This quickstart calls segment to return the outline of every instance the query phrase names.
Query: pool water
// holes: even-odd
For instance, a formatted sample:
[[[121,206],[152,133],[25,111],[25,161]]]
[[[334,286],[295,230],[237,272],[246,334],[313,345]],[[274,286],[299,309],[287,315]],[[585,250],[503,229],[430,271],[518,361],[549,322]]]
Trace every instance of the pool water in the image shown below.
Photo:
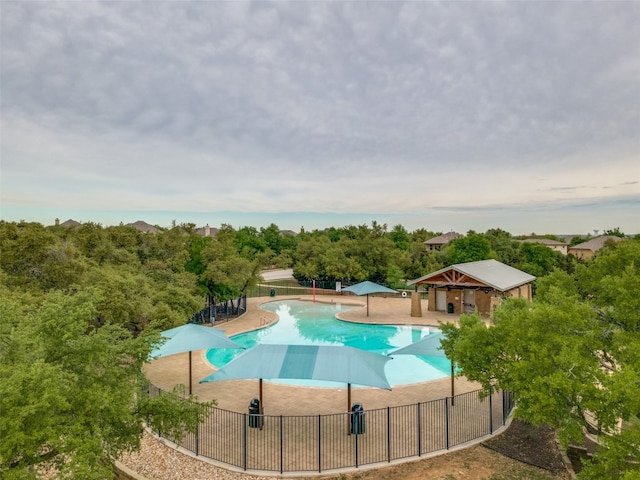
[[[322,345],[344,345],[384,354],[417,341],[425,336],[439,331],[436,327],[416,326],[401,326],[362,324],[341,321],[335,318],[336,313],[359,307],[345,304],[302,301],[298,300],[287,300],[264,303],[261,308],[278,314],[279,321],[265,328],[231,337],[235,342],[248,348],[261,344]],[[385,372],[391,386],[404,385],[442,378],[450,374],[451,365],[448,359],[441,357],[405,355],[397,355],[386,364]],[[206,355],[209,362],[219,369],[244,351],[229,349],[211,349]],[[274,379],[274,382],[308,386],[325,386],[336,387],[336,383],[319,381]]]

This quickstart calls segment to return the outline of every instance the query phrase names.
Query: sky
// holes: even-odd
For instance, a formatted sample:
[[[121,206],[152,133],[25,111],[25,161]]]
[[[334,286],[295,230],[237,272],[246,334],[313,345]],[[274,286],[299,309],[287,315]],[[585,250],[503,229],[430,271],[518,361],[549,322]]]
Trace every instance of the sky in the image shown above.
[[[543,233],[585,233],[618,227],[625,233],[640,233],[640,2],[494,2],[312,1],[242,2],[190,1],[20,2],[0,1],[1,33],[0,136],[1,219],[52,224],[56,218],[111,225],[142,220],[165,227],[175,223],[265,227],[272,223],[294,231],[376,223],[439,231],[501,228],[514,234]]]

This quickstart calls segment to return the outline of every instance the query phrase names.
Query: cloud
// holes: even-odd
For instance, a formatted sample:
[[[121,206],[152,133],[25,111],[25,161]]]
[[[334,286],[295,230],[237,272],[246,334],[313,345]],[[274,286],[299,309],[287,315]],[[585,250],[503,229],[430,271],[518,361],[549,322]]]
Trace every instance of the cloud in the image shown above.
[[[268,211],[402,214],[434,208],[536,204],[565,199],[600,200],[638,193],[640,144],[640,6],[635,3],[494,3],[374,2],[366,6],[351,2],[2,2],[2,208],[24,205],[84,206],[95,209]]]

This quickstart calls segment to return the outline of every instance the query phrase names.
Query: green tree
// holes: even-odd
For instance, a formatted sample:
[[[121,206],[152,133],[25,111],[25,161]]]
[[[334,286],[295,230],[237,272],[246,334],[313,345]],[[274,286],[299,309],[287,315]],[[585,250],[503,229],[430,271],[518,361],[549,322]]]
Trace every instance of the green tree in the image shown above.
[[[457,264],[496,258],[497,254],[492,250],[490,241],[482,234],[470,230],[466,236],[457,238],[450,242],[444,253],[446,265]]]
[[[514,266],[532,275],[539,277],[545,276],[552,272],[554,268],[558,268],[563,264],[567,257],[559,252],[555,251],[548,247],[542,244],[529,242],[524,242],[520,244],[520,264],[515,264]]]
[[[485,234],[491,245],[491,249],[495,252],[497,260],[511,266],[516,266],[520,261],[519,243],[513,238],[511,234],[501,229],[497,228],[498,229],[489,229]]]
[[[85,291],[66,296],[59,292],[49,293],[41,304],[24,308],[34,302],[21,293],[6,294],[6,289],[0,297],[0,436],[0,477],[5,478],[36,478],[38,469],[54,468],[58,478],[104,479],[112,477],[112,461],[124,452],[138,448],[144,423],[180,437],[187,431],[195,431],[196,426],[204,417],[208,405],[182,401],[176,394],[150,398],[140,392],[146,384],[141,369],[147,360],[153,344],[160,338],[156,335],[141,335],[135,338],[122,327],[110,324],[95,328],[97,310],[92,293]]]
[[[208,283],[210,292],[215,298],[216,302],[229,300],[243,295],[249,287],[253,286],[257,283],[259,276],[260,263],[256,260],[251,261],[239,253],[235,244],[235,232],[233,228],[224,224],[210,243],[208,241],[201,252],[202,263],[207,266],[201,276]]]
[[[446,338],[443,345],[448,356],[456,361],[467,378],[480,382],[487,393],[500,388],[514,392],[518,407],[514,414],[536,424],[545,423],[557,428],[562,439],[578,441],[590,417],[606,435],[601,437],[603,446],[592,463],[580,475],[585,478],[637,478],[640,468],[637,461],[640,442],[640,396],[637,389],[640,384],[640,332],[637,313],[640,309],[637,292],[640,287],[640,242],[627,240],[602,250],[592,261],[578,267],[574,275],[558,270],[539,280],[537,294],[533,304],[520,299],[507,299],[494,313],[491,327],[487,328],[479,316],[461,316],[459,328],[450,324],[442,326]]]

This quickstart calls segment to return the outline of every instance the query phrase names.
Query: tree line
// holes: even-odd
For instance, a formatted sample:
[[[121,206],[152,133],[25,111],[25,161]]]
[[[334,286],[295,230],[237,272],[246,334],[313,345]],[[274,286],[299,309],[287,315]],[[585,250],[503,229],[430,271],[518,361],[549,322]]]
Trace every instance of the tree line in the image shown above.
[[[568,365],[567,375],[598,380],[602,386],[615,377],[615,406],[600,400],[613,413],[603,417],[602,428],[609,428],[613,417],[633,419],[639,408],[623,399],[635,398],[622,380],[637,388],[638,324],[639,259],[636,240],[609,247],[592,262],[582,262],[535,243],[524,243],[504,230],[492,229],[484,233],[471,231],[437,251],[427,251],[423,242],[442,233],[419,229],[409,233],[404,227],[379,224],[341,227],[290,234],[274,224],[264,228],[221,226],[214,237],[203,237],[192,224],[174,224],[152,235],[124,225],[106,227],[90,222],[70,227],[0,221],[0,439],[0,475],[4,478],[36,478],[43,468],[55,467],[62,475],[71,474],[84,478],[108,478],[111,461],[123,452],[138,447],[144,422],[163,432],[190,431],[204,412],[202,403],[178,401],[186,395],[180,390],[153,399],[139,393],[146,383],[141,368],[160,339],[158,332],[183,324],[206,304],[236,298],[260,281],[260,270],[273,267],[292,268],[298,280],[339,280],[346,283],[368,279],[394,287],[451,264],[493,258],[537,276],[540,289],[533,310],[509,301],[495,313],[500,320],[488,338],[465,338],[479,329],[471,316],[451,338],[461,338],[460,344],[452,341],[448,351],[469,377],[479,380],[487,388],[513,389],[527,413],[526,383],[509,383],[492,369],[520,369],[523,358],[535,357],[519,349],[518,338],[529,338],[553,352],[564,352],[555,344],[544,344],[543,328],[550,328],[548,339],[582,339],[569,350],[576,355],[577,366]],[[483,365],[467,361],[465,355],[485,348],[514,363]],[[574,390],[560,382],[561,391],[553,402],[571,405],[566,388],[575,400],[599,391]],[[582,372],[595,360],[612,365],[613,374],[602,378]],[[516,330],[505,333],[501,325],[522,328],[530,321],[539,331],[530,328],[531,338]],[[550,372],[532,363],[531,376]],[[600,413],[593,404],[573,407]],[[474,367],[492,374],[484,378],[475,374]],[[568,308],[559,298],[576,306]]]

